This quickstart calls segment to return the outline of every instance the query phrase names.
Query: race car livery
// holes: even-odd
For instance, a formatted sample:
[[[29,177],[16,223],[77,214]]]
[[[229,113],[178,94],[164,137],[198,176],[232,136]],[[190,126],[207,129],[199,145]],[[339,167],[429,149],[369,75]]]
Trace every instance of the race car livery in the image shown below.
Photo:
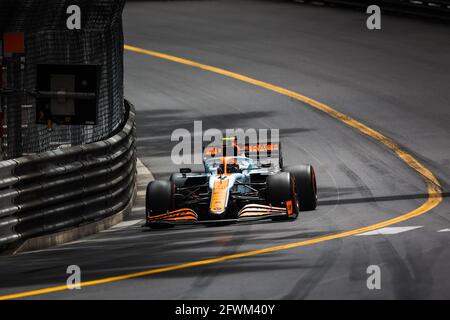
[[[314,170],[311,165],[298,165],[284,168],[280,143],[274,143],[268,142],[262,143],[238,145],[236,137],[223,139],[222,145],[216,146],[209,146],[204,149],[203,165],[205,169],[201,172],[193,172],[188,168],[182,168],[179,173],[173,173],[169,180],[156,180],[149,183],[147,187],[146,198],[146,225],[153,228],[169,227],[178,224],[232,222],[254,219],[293,220],[297,218],[300,211],[313,210],[317,207],[317,190]]]

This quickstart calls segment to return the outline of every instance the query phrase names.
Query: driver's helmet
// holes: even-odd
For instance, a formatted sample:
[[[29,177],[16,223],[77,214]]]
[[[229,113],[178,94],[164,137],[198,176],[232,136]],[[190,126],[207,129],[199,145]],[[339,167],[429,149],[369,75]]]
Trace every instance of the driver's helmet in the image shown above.
[[[237,159],[224,157],[223,160],[223,162],[219,165],[218,169],[218,173],[224,173],[226,172],[227,174],[236,173],[240,173],[242,172],[239,162],[236,160]],[[225,169],[226,167],[226,171]]]
[[[227,163],[227,172],[230,173],[240,173],[241,171],[240,167],[238,163],[233,161],[234,162],[231,162]]]

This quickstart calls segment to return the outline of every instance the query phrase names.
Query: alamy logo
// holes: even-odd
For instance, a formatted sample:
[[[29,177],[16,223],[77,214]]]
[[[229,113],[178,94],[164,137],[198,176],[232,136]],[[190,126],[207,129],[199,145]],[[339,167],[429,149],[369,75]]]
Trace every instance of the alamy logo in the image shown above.
[[[71,265],[67,267],[66,273],[70,275],[67,280],[66,284],[69,290],[77,289],[81,289],[81,268],[77,265]]]
[[[366,13],[371,15],[367,18],[366,25],[369,30],[380,30],[381,28],[381,11],[379,6],[375,5],[371,5],[367,8]]]
[[[81,28],[81,10],[79,6],[75,5],[71,5],[67,7],[66,13],[71,15],[66,19],[66,25],[69,30],[75,30],[73,29],[80,30]]]
[[[224,138],[236,137],[236,146],[252,145],[256,146],[261,142],[269,142],[275,144],[279,144],[279,129],[257,129],[250,128],[245,130],[240,128],[236,129],[226,129],[224,134],[221,130],[213,128],[203,131],[202,121],[194,121],[194,130],[193,134],[186,129],[177,129],[172,132],[171,139],[172,142],[179,142],[172,148],[171,157],[173,164],[178,165],[185,164],[189,165],[196,164],[202,164],[204,159],[204,154],[203,152],[205,144],[207,144],[206,148],[212,148],[222,145]],[[261,156],[270,151],[260,148],[257,153],[250,155],[249,158]],[[226,147],[231,149],[226,154],[232,155],[233,144]],[[210,156],[214,157],[214,153]]]
[[[375,265],[371,265],[367,267],[366,273],[370,275],[368,276],[366,284],[368,289],[371,290],[380,290],[381,288],[381,270],[379,266]]]

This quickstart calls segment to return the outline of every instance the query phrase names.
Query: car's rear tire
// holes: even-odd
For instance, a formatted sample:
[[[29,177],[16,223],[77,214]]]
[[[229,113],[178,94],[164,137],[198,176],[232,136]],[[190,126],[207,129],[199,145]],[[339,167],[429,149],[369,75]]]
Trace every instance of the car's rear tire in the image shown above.
[[[295,187],[293,178],[289,172],[281,172],[273,175],[268,175],[266,182],[267,183],[266,196],[267,200],[271,205],[279,207],[286,207],[286,202],[290,200],[292,203],[292,208],[293,210],[292,214],[286,217],[277,217],[272,220],[289,219],[296,219],[299,212],[297,199],[295,195]]]
[[[311,165],[298,165],[285,168],[284,169],[285,172],[289,172],[293,177],[295,182],[296,192],[298,199],[299,206],[301,211],[306,211],[315,210],[317,206],[317,187],[315,174],[314,169]]]
[[[147,187],[146,194],[146,216],[153,216],[165,213],[173,210],[174,206],[173,191],[174,187],[172,181],[159,180],[155,180],[150,182]],[[157,223],[151,223],[148,225],[152,228],[157,229],[167,227],[171,227],[171,224]]]

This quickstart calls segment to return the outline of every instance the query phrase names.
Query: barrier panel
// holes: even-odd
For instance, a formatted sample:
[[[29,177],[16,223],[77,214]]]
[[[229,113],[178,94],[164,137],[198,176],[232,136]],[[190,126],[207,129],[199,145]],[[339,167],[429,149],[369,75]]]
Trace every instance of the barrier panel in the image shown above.
[[[125,122],[114,135],[107,139],[93,143],[26,156],[0,162],[0,248],[17,241],[56,232],[105,218],[120,211],[132,200],[136,178],[136,159],[135,114],[134,107],[125,101],[126,111],[124,115]]]

